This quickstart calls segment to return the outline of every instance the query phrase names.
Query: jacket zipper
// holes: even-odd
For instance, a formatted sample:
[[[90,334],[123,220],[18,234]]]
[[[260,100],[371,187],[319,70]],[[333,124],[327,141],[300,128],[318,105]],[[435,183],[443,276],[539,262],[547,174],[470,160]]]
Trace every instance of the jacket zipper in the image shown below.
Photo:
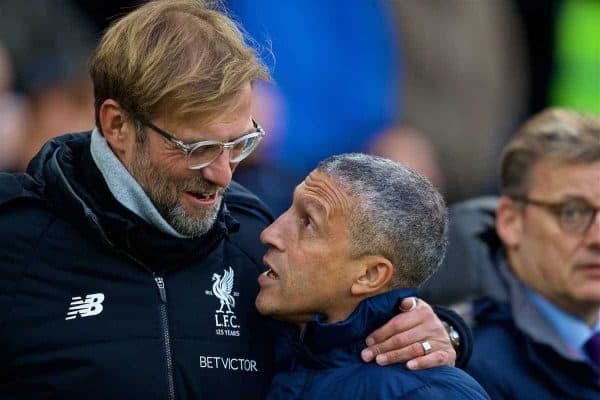
[[[133,256],[122,250],[117,248],[108,237],[98,220],[97,216],[93,212],[81,198],[77,194],[69,182],[58,164],[57,157],[58,151],[62,148],[58,147],[54,152],[52,156],[52,161],[57,171],[62,182],[70,193],[82,207],[85,215],[90,218],[100,234],[102,239],[110,248],[127,257],[146,270],[152,273],[154,279],[157,285],[161,301],[160,310],[160,316],[163,333],[163,338],[165,345],[165,357],[166,355],[169,400],[175,400],[175,395],[173,371],[173,364],[168,324],[167,301],[165,286],[163,277],[154,273],[142,262]]]
[[[168,390],[168,400],[175,400],[175,393],[173,371],[173,364],[168,323],[167,304],[167,300],[165,286],[163,277],[155,274],[152,274],[157,285],[161,302],[160,307],[160,316],[165,347],[165,352],[167,368]]]

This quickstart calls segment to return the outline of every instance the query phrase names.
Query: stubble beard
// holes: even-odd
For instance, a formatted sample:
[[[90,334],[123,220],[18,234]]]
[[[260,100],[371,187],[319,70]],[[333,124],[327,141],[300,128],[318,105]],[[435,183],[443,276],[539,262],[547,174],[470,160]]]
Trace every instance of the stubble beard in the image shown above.
[[[142,187],[161,215],[177,232],[185,236],[196,238],[205,234],[211,229],[215,222],[220,208],[224,189],[206,181],[200,177],[188,178],[175,177],[167,170],[157,166],[152,163],[148,154],[147,143],[138,143],[136,152],[127,167],[130,173]],[[197,192],[212,192],[216,190],[219,192],[217,200],[213,206],[207,207],[196,207],[190,213],[181,202],[182,194],[188,191]]]

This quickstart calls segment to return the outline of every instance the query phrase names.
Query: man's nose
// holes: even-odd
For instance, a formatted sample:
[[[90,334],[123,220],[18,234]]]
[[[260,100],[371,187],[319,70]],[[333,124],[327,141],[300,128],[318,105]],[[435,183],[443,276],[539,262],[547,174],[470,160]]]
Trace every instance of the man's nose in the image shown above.
[[[281,216],[261,232],[260,237],[261,242],[266,245],[281,251],[285,250],[284,242],[280,231],[280,227],[282,216]]]
[[[202,178],[223,188],[228,186],[232,179],[232,174],[236,166],[232,166],[229,160],[229,149],[224,149],[224,151],[210,164],[201,170]]]

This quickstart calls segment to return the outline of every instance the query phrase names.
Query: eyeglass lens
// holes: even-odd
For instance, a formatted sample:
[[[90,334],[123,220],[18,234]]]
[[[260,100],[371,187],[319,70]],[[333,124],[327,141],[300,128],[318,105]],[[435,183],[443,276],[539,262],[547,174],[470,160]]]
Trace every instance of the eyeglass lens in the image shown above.
[[[222,143],[216,143],[200,145],[191,151],[188,156],[189,162],[189,168],[196,169],[202,168],[208,165],[218,157],[223,151],[225,147],[229,147],[229,158],[230,162],[235,163],[240,162],[248,156],[255,150],[262,138],[262,134],[257,133],[246,135],[226,145]]]
[[[595,214],[594,208],[582,201],[575,201],[571,202],[567,202],[562,206],[560,214],[560,224],[563,229],[570,232],[582,233],[588,228]]]

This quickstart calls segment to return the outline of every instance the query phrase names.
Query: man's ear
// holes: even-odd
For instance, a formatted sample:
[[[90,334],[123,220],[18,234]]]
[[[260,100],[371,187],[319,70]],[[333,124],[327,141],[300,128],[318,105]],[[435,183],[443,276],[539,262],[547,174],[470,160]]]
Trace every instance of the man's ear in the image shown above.
[[[362,257],[359,261],[361,267],[359,275],[355,280],[351,288],[352,295],[357,296],[372,295],[387,288],[392,278],[394,270],[392,263],[386,258],[382,256],[370,255]]]
[[[507,196],[501,196],[499,199],[496,214],[496,230],[498,235],[504,244],[509,248],[517,246],[521,239],[523,227],[523,213],[518,203],[514,200]]]
[[[99,117],[103,136],[106,140],[112,149],[119,158],[123,157],[127,150],[131,145],[131,141],[135,139],[134,135],[131,135],[128,129],[131,125],[127,123],[128,121],[128,117],[124,109],[113,99],[107,99],[101,104],[99,112]]]

